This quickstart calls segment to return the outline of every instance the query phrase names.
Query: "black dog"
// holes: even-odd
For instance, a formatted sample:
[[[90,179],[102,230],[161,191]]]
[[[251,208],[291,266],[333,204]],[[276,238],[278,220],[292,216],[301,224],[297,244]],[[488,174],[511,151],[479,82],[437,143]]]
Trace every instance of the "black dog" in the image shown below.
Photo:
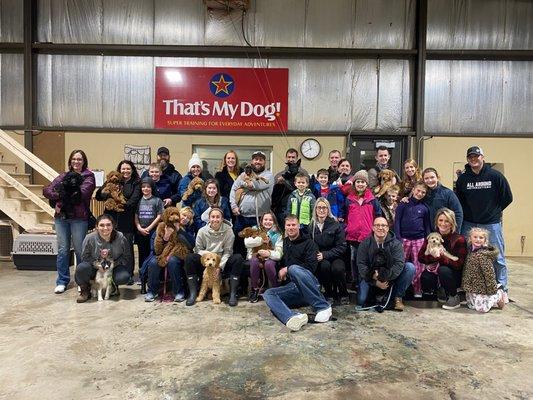
[[[81,185],[84,179],[79,173],[70,170],[55,187],[54,190],[59,194],[59,200],[57,203],[60,209],[59,216],[62,218],[72,218],[74,215],[74,207],[82,202]],[[51,202],[50,206],[55,207],[56,205]]]
[[[391,268],[392,266],[390,255],[386,250],[382,248],[378,248],[374,253],[371,272],[372,276],[376,270],[378,273],[378,280],[382,282],[387,282],[391,280],[392,274]]]

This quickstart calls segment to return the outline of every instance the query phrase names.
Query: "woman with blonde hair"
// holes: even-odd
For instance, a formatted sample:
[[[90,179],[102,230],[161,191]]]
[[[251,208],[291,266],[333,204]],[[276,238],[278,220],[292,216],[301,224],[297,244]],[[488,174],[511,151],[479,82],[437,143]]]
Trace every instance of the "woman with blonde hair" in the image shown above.
[[[224,156],[220,166],[220,170],[215,175],[215,179],[218,181],[220,189],[220,195],[224,197],[229,199],[231,188],[235,180],[243,171],[239,164],[239,160],[237,154],[234,150],[229,150]]]
[[[402,198],[410,195],[411,191],[416,183],[422,180],[422,176],[421,171],[417,163],[413,158],[409,158],[404,162],[403,167],[403,171],[402,180],[399,184],[400,187],[399,198]]]

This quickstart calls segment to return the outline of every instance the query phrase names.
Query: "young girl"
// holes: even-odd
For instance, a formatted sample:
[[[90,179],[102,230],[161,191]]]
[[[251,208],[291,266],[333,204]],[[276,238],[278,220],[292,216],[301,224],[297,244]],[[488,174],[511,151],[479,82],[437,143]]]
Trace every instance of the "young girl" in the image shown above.
[[[224,219],[231,222],[231,213],[228,198],[220,196],[219,183],[214,179],[207,179],[204,184],[204,188],[202,192],[202,197],[195,202],[192,208],[194,212],[194,223],[196,231],[197,231],[208,223],[208,215],[212,207],[218,207],[222,209],[224,214]]]
[[[506,302],[506,295],[502,288],[497,284],[494,271],[493,264],[498,254],[498,250],[489,244],[489,233],[486,229],[475,227],[470,230],[468,238],[469,253],[466,259],[463,275],[462,286],[466,293],[466,298],[468,307],[477,311],[485,313],[495,306],[502,309]]]
[[[378,202],[368,187],[368,173],[364,170],[360,170],[353,175],[345,184],[341,186],[341,190],[346,197],[346,216],[345,220],[346,226],[346,241],[350,244],[351,254],[351,263],[352,279],[356,287],[359,283],[356,257],[358,248],[360,243],[371,234],[374,219],[381,215],[381,209]]]
[[[396,209],[394,228],[396,238],[402,242],[405,256],[405,261],[411,261],[415,266],[415,275],[412,282],[414,290],[414,294],[416,298],[422,298],[422,290],[420,281],[420,277],[426,266],[418,261],[418,254],[424,243],[426,237],[431,231],[431,225],[428,208],[422,201],[428,190],[426,185],[422,182],[417,182],[412,189],[412,194],[407,203],[401,202]]]
[[[260,294],[263,290],[266,283],[263,275],[263,283],[261,286],[261,268],[265,272],[269,287],[278,287],[277,274],[277,262],[281,259],[283,252],[283,238],[279,228],[274,214],[270,212],[264,214],[260,219],[260,223],[261,229],[265,231],[274,250],[259,250],[258,255],[263,259],[260,259],[256,256],[252,256],[252,249],[262,244],[261,238],[247,238],[243,241],[247,249],[247,257],[250,261],[251,290],[249,300],[252,303],[257,302]]]
[[[386,194],[379,199],[383,217],[386,219],[389,224],[389,228],[393,229],[394,225],[396,209],[398,204],[399,185],[394,185],[387,190]]]

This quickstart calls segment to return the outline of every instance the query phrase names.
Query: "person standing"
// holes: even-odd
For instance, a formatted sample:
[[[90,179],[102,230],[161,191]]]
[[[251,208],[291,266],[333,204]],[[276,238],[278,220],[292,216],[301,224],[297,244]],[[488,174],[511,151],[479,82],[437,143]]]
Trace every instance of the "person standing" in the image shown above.
[[[219,184],[220,190],[220,195],[224,197],[229,199],[231,188],[235,180],[242,173],[242,169],[239,164],[238,156],[234,150],[229,150],[224,156],[221,166],[220,171],[216,172],[215,177]]]
[[[385,169],[391,169],[395,174],[396,184],[400,183],[400,180],[396,171],[392,170],[389,163],[391,156],[389,149],[385,146],[380,146],[376,148],[375,161],[376,159],[376,165],[368,170],[368,174],[369,186],[372,190],[379,185],[379,180],[378,176],[381,171]]]
[[[502,285],[504,291],[508,292],[508,278],[505,257],[505,248],[502,227],[502,212],[514,201],[510,186],[506,178],[501,173],[485,163],[483,150],[478,146],[472,146],[467,151],[467,162],[464,173],[458,178],[456,187],[458,199],[462,206],[464,214],[464,218],[461,233],[466,236],[471,228],[476,227],[483,228],[489,231],[491,244],[498,249],[499,254],[494,265],[497,282]]]
[[[168,148],[164,147],[160,147],[157,152],[157,161],[161,168],[161,176],[157,185],[161,197],[164,193],[166,197],[162,198],[165,207],[174,206],[181,201],[181,196],[179,192],[179,185],[182,178],[181,174],[175,169],[174,165],[170,163],[170,154]],[[141,178],[149,177],[149,171],[145,171]],[[157,181],[152,177],[155,183]]]

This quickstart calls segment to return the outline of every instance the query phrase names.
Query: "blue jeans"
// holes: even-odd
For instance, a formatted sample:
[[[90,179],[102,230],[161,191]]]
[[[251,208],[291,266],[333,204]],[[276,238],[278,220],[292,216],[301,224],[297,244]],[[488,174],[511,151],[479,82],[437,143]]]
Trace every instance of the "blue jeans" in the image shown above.
[[[87,220],[75,219],[67,219],[55,218],[55,227],[58,244],[57,267],[58,276],[56,280],[56,285],[68,285],[70,281],[70,258],[71,238],[76,256],[77,263],[81,263],[82,249],[83,241],[87,233]]]
[[[508,278],[505,257],[505,247],[501,223],[491,224],[477,224],[465,221],[463,221],[461,232],[466,238],[471,228],[478,227],[488,230],[490,235],[490,244],[498,249],[499,253],[494,263],[494,267],[497,283],[502,285],[504,290],[508,291]]]
[[[284,324],[297,313],[291,310],[290,307],[297,307],[305,305],[311,305],[316,312],[327,309],[331,306],[326,300],[320,291],[320,285],[317,279],[312,272],[298,265],[293,265],[288,268],[288,275],[290,282],[284,286],[268,289],[263,295],[264,300],[275,316]]]
[[[174,256],[171,256],[166,266],[168,275],[171,283],[172,291],[175,295],[183,291],[184,289],[182,280],[183,276],[183,261]],[[152,257],[148,263],[148,269],[147,273],[148,277],[148,289],[151,293],[156,294],[159,292],[160,280],[161,275],[164,274],[164,268],[161,268],[157,263],[157,257]]]
[[[415,266],[410,262],[406,262],[402,271],[396,279],[392,281],[393,287],[391,296],[391,300],[397,297],[403,298],[407,289],[412,282],[413,278],[415,274]],[[366,280],[362,279],[359,285],[359,290],[357,298],[358,305],[363,306],[367,300],[370,287],[370,284]]]

